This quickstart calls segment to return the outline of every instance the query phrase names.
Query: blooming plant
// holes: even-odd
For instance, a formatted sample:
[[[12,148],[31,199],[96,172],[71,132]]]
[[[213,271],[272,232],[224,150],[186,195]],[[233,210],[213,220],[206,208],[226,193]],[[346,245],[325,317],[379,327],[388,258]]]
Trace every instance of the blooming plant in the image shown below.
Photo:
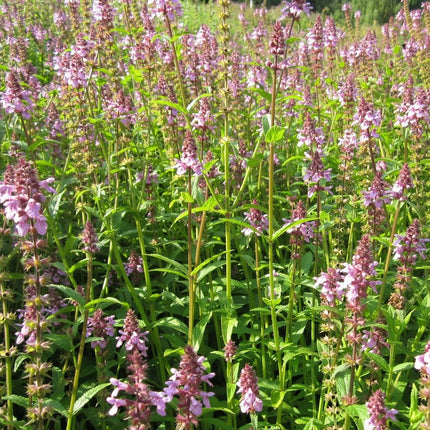
[[[223,429],[227,430],[272,429],[417,429],[430,427],[429,277],[430,169],[428,160],[430,85],[429,53],[430,5],[404,0],[387,12],[385,23],[368,27],[373,2],[330,3],[322,13],[320,1],[288,0],[277,6],[239,4],[224,0],[210,3],[170,0],[110,0],[47,2],[8,0],[0,8],[0,429],[149,429],[160,430]]]

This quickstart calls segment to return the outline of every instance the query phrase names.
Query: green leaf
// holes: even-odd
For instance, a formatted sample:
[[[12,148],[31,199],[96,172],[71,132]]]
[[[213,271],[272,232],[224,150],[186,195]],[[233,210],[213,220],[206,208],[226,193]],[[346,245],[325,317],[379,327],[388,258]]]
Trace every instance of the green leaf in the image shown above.
[[[194,202],[194,200],[192,196],[187,192],[181,192],[181,200],[188,204],[193,204]]]
[[[225,251],[221,252],[208,258],[201,263],[196,267],[194,269],[191,273],[192,277],[193,276],[199,273],[203,268],[209,264],[214,260],[225,254]]]
[[[234,398],[237,387],[236,384],[227,382],[227,403],[231,403]]]
[[[48,340],[65,351],[69,352],[73,351],[74,347],[72,340],[72,337],[66,334],[63,335],[59,334],[52,333],[48,333],[43,336]]]
[[[43,405],[45,406],[49,406],[51,408],[55,411],[67,418],[68,416],[68,411],[64,406],[62,403],[57,400],[53,399],[47,399],[43,401]]]
[[[187,278],[188,276],[188,272],[186,267],[182,264],[178,263],[178,262],[163,255],[159,254],[148,254],[148,257],[151,257],[162,260],[170,264],[175,267]]]
[[[275,240],[279,237],[284,233],[291,229],[292,229],[297,226],[304,223],[313,221],[318,220],[318,217],[309,217],[287,224],[286,224],[275,232],[272,239]]]
[[[194,326],[193,331],[193,345],[196,351],[198,351],[204,335],[205,329],[209,321],[212,316],[212,312],[210,312],[207,314]]]
[[[213,95],[209,93],[203,93],[205,94],[201,94],[189,103],[187,107],[187,111],[190,112],[193,108],[196,103],[201,99],[205,97],[212,97]]]
[[[395,366],[394,365],[393,372],[400,372],[406,370],[408,370],[414,368],[414,363],[412,362],[408,362],[404,363],[401,363]]]
[[[158,326],[165,327],[176,330],[184,334],[188,334],[188,327],[181,321],[176,318],[172,317],[163,317],[165,318],[158,319],[155,325]]]
[[[83,394],[76,400],[76,401],[73,408],[73,415],[76,415],[94,396],[102,390],[107,387],[111,385],[110,383],[104,383],[95,386],[89,389],[85,389],[83,386],[84,390]]]
[[[81,306],[85,305],[85,299],[80,293],[73,289],[64,285],[50,284],[49,287],[52,287],[57,289],[61,291],[69,298],[76,302]]]
[[[222,316],[221,321],[222,336],[223,338],[224,343],[227,343],[231,338],[232,333],[235,326],[236,327],[238,323],[238,322],[236,317],[224,316]]]
[[[29,405],[29,401],[27,397],[25,397],[17,395],[11,394],[13,395],[1,397],[4,400],[11,400],[13,403],[18,405],[24,408],[25,409],[27,409]]]
[[[385,359],[381,356],[380,355],[369,352],[366,352],[366,355],[380,367],[384,372],[388,372],[389,370],[389,366]]]
[[[285,389],[281,391],[277,390],[273,390],[271,394],[271,404],[273,408],[277,409],[281,406],[286,393]]]
[[[286,130],[284,127],[281,127],[277,125],[273,125],[268,131],[265,135],[265,139],[267,143],[275,143],[281,140],[283,137]]]
[[[106,303],[107,305],[112,304],[117,304],[127,309],[131,308],[130,307],[130,304],[126,302],[123,302],[115,298],[111,297],[107,297],[105,298],[101,298],[93,300],[89,302],[85,305],[85,308],[91,308],[98,304],[104,304]]]
[[[180,104],[172,102],[168,100],[152,100],[152,103],[158,105],[162,105],[170,107],[180,112],[184,115],[186,116],[187,114],[187,112]]]

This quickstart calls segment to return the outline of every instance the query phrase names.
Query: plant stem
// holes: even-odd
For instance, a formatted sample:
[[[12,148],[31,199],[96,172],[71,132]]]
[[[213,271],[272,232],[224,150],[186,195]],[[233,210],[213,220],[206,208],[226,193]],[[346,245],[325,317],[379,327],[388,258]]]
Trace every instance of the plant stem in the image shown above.
[[[85,344],[89,312],[89,308],[85,308],[84,311],[82,328],[79,351],[75,367],[75,372],[71,396],[66,430],[71,430],[74,422],[74,408],[77,396],[77,392],[79,387],[79,381],[80,373],[82,366]],[[87,264],[87,273],[86,296],[86,303],[89,303],[91,297],[92,275],[92,254],[89,252],[87,252],[88,263]]]
[[[188,201],[187,206],[188,211],[187,226],[188,262],[188,283],[189,305],[188,337],[188,344],[192,346],[193,336],[194,321],[195,307],[195,298],[194,277],[192,273],[193,268],[192,253],[193,242],[192,237],[192,203]],[[191,176],[191,169],[188,169],[188,192],[190,196],[192,191]]]

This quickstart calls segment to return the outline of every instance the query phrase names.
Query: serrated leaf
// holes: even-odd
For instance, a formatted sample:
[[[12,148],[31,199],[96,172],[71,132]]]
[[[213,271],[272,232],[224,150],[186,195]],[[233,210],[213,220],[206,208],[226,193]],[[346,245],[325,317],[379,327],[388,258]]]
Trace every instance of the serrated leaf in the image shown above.
[[[265,135],[265,139],[267,143],[275,143],[279,141],[283,138],[285,131],[286,131],[284,127],[281,127],[277,125],[273,125],[268,131]]]
[[[194,200],[192,196],[187,192],[181,192],[181,198],[185,203],[190,204],[194,203]]]
[[[157,321],[155,325],[158,326],[167,327],[178,331],[184,334],[188,334],[188,327],[181,321],[176,318],[172,317],[167,317],[157,320]]]
[[[110,383],[104,383],[102,384],[96,385],[95,387],[88,389],[87,388],[84,392],[76,401],[73,408],[73,415],[76,415],[94,396],[102,390],[107,387],[111,385]]]
[[[194,326],[193,331],[193,345],[196,351],[198,351],[203,338],[206,327],[209,321],[212,316],[212,312],[210,312],[207,314]]]
[[[231,338],[232,333],[234,328],[237,326],[238,322],[237,317],[223,316],[222,315],[221,322],[222,335],[224,343],[227,343]]]
[[[378,365],[384,372],[388,372],[389,370],[389,366],[385,359],[381,356],[370,352],[366,352],[366,355]]]
[[[394,365],[393,372],[400,372],[406,370],[408,370],[414,368],[414,363],[412,362],[408,362],[404,363],[401,363],[395,366]]]
[[[82,307],[85,303],[85,299],[80,293],[73,289],[64,285],[50,284],[49,287],[52,287],[57,289],[61,291],[69,298],[76,302]]]
[[[29,402],[28,398],[21,396],[13,394],[11,395],[2,397],[3,400],[9,400],[25,409],[29,406]]]
[[[273,390],[271,394],[271,404],[273,408],[277,409],[281,406],[286,393],[286,391],[285,390],[281,391],[277,390]]]
[[[110,304],[118,304],[127,309],[131,308],[130,307],[129,303],[125,302],[123,302],[115,298],[111,297],[107,297],[105,298],[101,298],[93,300],[89,302],[85,305],[85,308],[91,308],[98,304],[105,304],[103,303]]]

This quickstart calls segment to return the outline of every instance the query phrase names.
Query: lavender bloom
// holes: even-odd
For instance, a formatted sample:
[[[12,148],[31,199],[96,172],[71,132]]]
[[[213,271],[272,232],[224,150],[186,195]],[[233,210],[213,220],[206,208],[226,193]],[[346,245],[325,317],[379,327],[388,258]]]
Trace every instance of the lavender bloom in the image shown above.
[[[98,239],[96,233],[92,224],[89,220],[87,222],[84,229],[82,233],[82,242],[84,245],[83,249],[88,252],[92,254],[98,253],[100,250],[97,244]]]
[[[134,349],[127,357],[129,374],[128,378],[128,382],[123,382],[115,378],[110,379],[111,384],[115,387],[113,391],[106,401],[112,406],[108,413],[111,416],[116,415],[120,407],[124,407],[126,411],[126,417],[131,423],[131,429],[140,430],[150,429],[150,424],[151,406],[155,406],[159,415],[165,416],[166,397],[164,393],[151,391],[149,389],[145,382],[147,369],[148,365],[138,350]],[[124,399],[118,398],[118,394],[123,390],[129,397]]]
[[[5,91],[2,96],[1,101],[3,107],[7,113],[14,113],[21,114],[25,119],[29,119],[34,111],[33,108],[33,103],[30,98],[28,91],[24,90],[21,86],[14,71],[10,71],[6,77],[6,87]]]
[[[405,235],[395,235],[396,238],[393,244],[394,248],[394,254],[393,259],[401,262],[402,264],[415,265],[418,254],[423,258],[425,258],[426,247],[425,244],[429,239],[424,239],[420,238],[420,228],[419,221],[415,219],[411,225],[408,228]]]
[[[102,309],[97,309],[94,313],[93,317],[88,317],[88,323],[86,333],[86,337],[92,336],[102,338],[99,340],[95,340],[91,342],[91,346],[94,350],[98,346],[102,349],[106,348],[107,343],[106,336],[114,336],[114,328],[115,321],[113,316],[104,316]]]
[[[396,182],[395,182],[391,191],[393,198],[401,201],[405,201],[406,197],[404,194],[405,190],[413,187],[413,183],[411,175],[410,169],[407,163],[405,163],[400,171],[399,176]]]
[[[263,403],[259,396],[258,379],[254,370],[247,362],[244,367],[241,371],[239,380],[237,384],[238,388],[237,392],[241,394],[240,407],[242,413],[250,413],[261,412],[263,408]]]
[[[48,185],[54,181],[54,178],[49,178],[40,182],[37,177],[37,171],[30,162],[20,158],[15,165],[7,165],[4,176],[4,181],[0,182],[0,203],[4,205],[6,219],[11,220],[15,223],[16,232],[19,236],[24,237],[31,231],[35,231],[40,235],[45,235],[47,231],[47,224],[45,216],[42,213],[42,203],[47,199],[40,190],[44,189],[49,192],[55,192],[55,190]]]
[[[367,207],[371,206],[371,207],[379,209],[382,208],[385,204],[389,204],[391,201],[389,185],[382,177],[382,171],[377,171],[376,175],[374,178],[370,187],[367,191],[362,191],[364,198],[364,206]]]
[[[393,409],[388,410],[385,404],[385,394],[379,388],[370,398],[366,405],[370,418],[364,422],[364,426],[365,430],[386,430],[388,427],[387,421],[390,419],[396,421],[395,415],[399,412],[397,410]]]
[[[365,235],[363,236],[358,245],[355,253],[352,259],[352,264],[346,263],[344,269],[346,275],[342,284],[342,288],[344,288],[346,292],[346,297],[350,305],[355,306],[359,303],[361,298],[365,298],[367,295],[367,289],[370,287],[376,292],[377,281],[372,281],[371,278],[376,275],[376,267],[379,263],[373,259],[370,235]]]
[[[310,12],[313,8],[310,3],[304,0],[294,0],[290,1],[286,1],[284,4],[284,8],[281,10],[282,16],[281,14],[281,19],[290,18],[294,21],[298,21],[300,19],[300,15],[304,12],[308,16],[310,16]]]
[[[171,401],[176,394],[179,398],[177,407],[178,411],[176,419],[178,428],[189,430],[194,426],[198,426],[198,421],[197,417],[202,413],[203,406],[210,408],[209,398],[215,393],[202,391],[200,387],[202,383],[206,383],[211,386],[213,386],[210,379],[216,375],[213,373],[203,375],[206,370],[203,364],[205,357],[197,355],[192,346],[189,345],[184,348],[184,354],[181,358],[179,369],[171,369],[172,375],[166,383],[167,386],[164,391],[167,397],[167,401]]]
[[[262,211],[256,208],[250,208],[249,212],[245,212],[245,219],[251,224],[252,228],[248,227],[242,229],[241,231],[245,236],[249,236],[255,233],[258,237],[268,229],[269,223],[268,219],[267,214],[263,214]],[[256,205],[258,203],[255,199],[252,204]]]
[[[316,184],[308,187],[308,197],[310,198],[319,191],[325,191],[331,193],[331,186],[323,186],[320,181],[324,179],[325,181],[329,182],[331,179],[331,168],[325,170],[322,158],[323,154],[324,155],[322,150],[318,149],[317,150],[305,153],[306,158],[310,159],[311,161],[303,177],[305,183],[309,184]]]
[[[343,280],[343,276],[342,272],[338,269],[332,268],[328,268],[326,273],[323,272],[318,278],[315,278],[315,287],[321,286],[321,296],[323,300],[324,304],[331,306],[335,306],[335,300],[342,300],[345,293],[345,285],[341,283]]]
[[[294,227],[290,227],[287,231],[291,236],[290,240],[293,250],[291,258],[295,259],[301,258],[298,252],[299,248],[304,244],[304,242],[308,243],[315,238],[315,221],[308,222],[302,223]],[[306,218],[306,209],[303,203],[300,199],[296,206],[292,209],[291,219],[283,219],[285,225],[290,224],[303,219]]]
[[[149,0],[148,5],[152,14],[157,17],[162,18],[167,17],[170,21],[174,21],[176,17],[181,17],[183,12],[182,10],[182,6],[179,0]]]
[[[226,344],[224,348],[225,358],[226,361],[232,361],[236,353],[237,349],[237,347],[234,342],[230,339]]]
[[[360,100],[358,108],[356,114],[354,115],[352,125],[358,125],[360,129],[360,142],[363,143],[369,141],[371,137],[378,138],[379,134],[375,131],[381,125],[381,112],[373,108],[372,104],[368,102],[362,97]]]
[[[362,350],[369,349],[372,353],[376,354],[380,354],[382,347],[389,348],[389,345],[387,341],[387,331],[380,327],[372,327],[370,331],[368,330],[363,330],[363,334],[362,339],[363,343],[362,346]]]
[[[197,175],[202,175],[202,163],[198,160],[197,149],[195,142],[190,132],[187,129],[186,133],[182,148],[182,155],[180,160],[176,160],[177,164],[174,166],[177,170],[177,175],[182,175],[191,170]]]
[[[417,370],[422,374],[426,376],[430,376],[430,340],[426,345],[424,353],[415,357],[415,362],[414,366],[416,370]]]
[[[129,309],[124,320],[124,325],[123,330],[119,330],[118,333],[121,335],[116,337],[117,341],[116,347],[118,348],[125,344],[126,351],[132,351],[136,349],[140,351],[143,356],[146,356],[148,348],[145,344],[148,340],[147,336],[149,332],[142,332],[139,328],[138,321],[133,310]]]
[[[132,250],[130,254],[129,259],[127,263],[124,263],[125,270],[128,275],[136,273],[142,273],[143,271],[143,261],[142,257],[137,254],[136,251]]]

